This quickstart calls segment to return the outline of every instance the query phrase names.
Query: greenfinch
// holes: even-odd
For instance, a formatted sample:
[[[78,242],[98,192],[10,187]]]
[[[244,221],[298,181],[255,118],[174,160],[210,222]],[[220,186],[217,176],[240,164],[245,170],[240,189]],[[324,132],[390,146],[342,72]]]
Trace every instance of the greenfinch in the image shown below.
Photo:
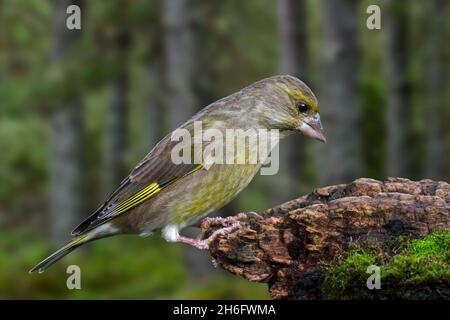
[[[173,150],[179,142],[173,139],[174,132],[163,138],[131,172],[101,206],[72,232],[72,240],[30,270],[30,272],[42,272],[54,263],[81,245],[94,240],[119,234],[135,234],[144,236],[159,232],[166,241],[187,243],[203,249],[207,247],[209,241],[192,239],[180,235],[179,230],[199,220],[224,206],[236,197],[250,182],[262,166],[262,161],[250,161],[247,152],[243,159],[241,153],[254,150],[254,141],[246,144],[247,150],[237,150],[231,160],[241,157],[244,162],[228,163],[213,162],[206,165],[207,160],[176,163],[173,158]],[[201,139],[195,131],[195,124],[200,122],[204,129],[212,129],[226,136],[225,131],[229,129],[238,129],[277,130],[281,139],[295,132],[325,142],[325,138],[320,119],[317,99],[307,85],[295,77],[287,75],[281,75],[264,79],[209,105],[200,111],[176,130],[187,133],[193,138],[189,145],[193,151]],[[200,152],[208,148],[206,143]]]

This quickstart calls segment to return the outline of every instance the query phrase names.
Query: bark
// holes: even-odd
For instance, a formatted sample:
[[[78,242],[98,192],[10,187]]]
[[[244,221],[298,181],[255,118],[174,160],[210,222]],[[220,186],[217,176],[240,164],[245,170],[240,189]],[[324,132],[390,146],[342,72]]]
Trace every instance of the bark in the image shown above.
[[[350,244],[361,243],[383,244],[401,235],[407,235],[415,238],[429,234],[437,230],[450,228],[450,187],[448,183],[429,180],[415,182],[402,178],[391,178],[383,182],[371,179],[361,178],[350,183],[319,188],[309,194],[268,210],[259,216],[240,223],[238,228],[228,233],[219,233],[210,244],[209,252],[217,264],[232,273],[253,281],[268,283],[270,295],[275,299],[294,299],[317,298],[316,293],[312,290],[319,263],[332,261],[336,253],[348,250]],[[208,237],[215,229],[227,226],[226,219],[219,219],[210,224],[202,224],[202,238]]]
[[[318,147],[317,157],[319,181],[322,185],[326,184],[348,182],[360,176],[362,164],[361,129],[361,110],[358,100],[358,82],[360,51],[360,44],[358,38],[358,2],[349,0],[323,0],[324,12],[324,48],[323,53],[324,61],[320,93],[321,114],[327,138],[327,144]]]
[[[61,108],[51,118],[51,176],[50,185],[51,197],[50,202],[52,238],[56,244],[60,244],[67,240],[67,232],[80,221],[82,215],[83,195],[82,191],[83,181],[83,161],[82,157],[83,135],[83,102],[80,96],[74,95],[70,100],[65,102]],[[55,46],[53,50],[53,60],[57,65],[63,63],[70,58],[71,49],[81,35],[81,31],[75,30],[67,30],[66,25],[66,8],[72,4],[79,5],[83,12],[84,8],[81,1],[72,1],[66,0],[55,2],[54,40]]]

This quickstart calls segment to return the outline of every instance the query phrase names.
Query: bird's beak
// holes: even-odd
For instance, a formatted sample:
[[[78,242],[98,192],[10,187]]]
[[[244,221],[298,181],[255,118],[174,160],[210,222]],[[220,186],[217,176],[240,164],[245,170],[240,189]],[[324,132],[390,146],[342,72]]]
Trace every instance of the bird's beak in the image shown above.
[[[298,131],[302,133],[303,135],[320,141],[326,143],[326,139],[325,137],[323,128],[320,119],[320,115],[318,114],[313,117],[300,122],[298,129]]]

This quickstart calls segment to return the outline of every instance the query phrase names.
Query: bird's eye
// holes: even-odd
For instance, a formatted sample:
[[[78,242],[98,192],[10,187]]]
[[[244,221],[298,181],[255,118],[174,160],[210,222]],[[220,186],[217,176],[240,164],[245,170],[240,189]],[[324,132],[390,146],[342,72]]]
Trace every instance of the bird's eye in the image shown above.
[[[300,113],[304,113],[308,111],[309,110],[309,106],[306,103],[302,102],[298,102],[297,105],[297,107]]]

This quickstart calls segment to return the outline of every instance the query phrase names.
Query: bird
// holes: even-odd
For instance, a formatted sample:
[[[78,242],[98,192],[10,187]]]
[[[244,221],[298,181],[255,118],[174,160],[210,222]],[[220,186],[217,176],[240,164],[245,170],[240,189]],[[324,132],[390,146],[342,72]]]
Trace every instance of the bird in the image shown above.
[[[236,197],[250,182],[261,168],[262,162],[250,162],[246,154],[243,163],[210,163],[206,165],[205,160],[189,163],[174,163],[172,151],[179,142],[173,139],[173,133],[182,131],[194,137],[189,146],[192,150],[196,148],[195,124],[200,122],[204,129],[212,129],[222,133],[229,129],[240,129],[277,130],[280,139],[296,133],[324,142],[326,139],[320,118],[318,101],[311,89],[302,81],[291,75],[276,75],[258,81],[234,93],[208,105],[159,142],[130,173],[100,207],[73,230],[71,234],[72,238],[67,244],[36,265],[30,272],[41,273],[56,262],[77,248],[91,241],[120,234],[130,234],[146,236],[158,233],[168,242],[177,242],[189,244],[201,249],[207,249],[210,238],[202,240],[185,237],[179,234],[180,230],[199,221],[224,206]],[[236,152],[235,158],[244,150]],[[255,146],[245,145],[250,149]]]

